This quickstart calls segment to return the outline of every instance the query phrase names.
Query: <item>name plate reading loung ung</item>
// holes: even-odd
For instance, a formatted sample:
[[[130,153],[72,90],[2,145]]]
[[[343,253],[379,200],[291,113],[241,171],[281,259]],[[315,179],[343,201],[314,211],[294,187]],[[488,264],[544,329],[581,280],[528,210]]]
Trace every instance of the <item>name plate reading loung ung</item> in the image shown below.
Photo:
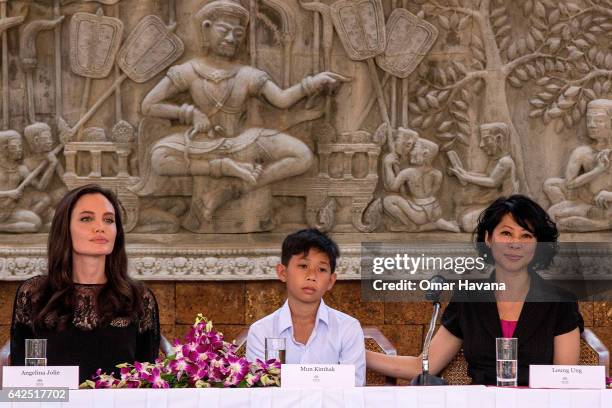
[[[605,366],[563,365],[530,365],[529,388],[556,388],[579,389],[605,389]]]
[[[3,366],[2,385],[3,388],[11,387],[12,388],[42,388],[57,387],[73,389],[78,389],[79,383],[79,366]]]
[[[323,364],[283,364],[281,367],[281,388],[339,388],[355,387],[355,365]]]

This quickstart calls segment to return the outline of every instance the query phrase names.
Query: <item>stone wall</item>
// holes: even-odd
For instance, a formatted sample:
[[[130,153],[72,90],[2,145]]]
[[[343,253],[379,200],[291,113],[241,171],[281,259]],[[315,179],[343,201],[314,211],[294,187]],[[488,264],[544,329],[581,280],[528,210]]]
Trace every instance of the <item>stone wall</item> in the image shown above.
[[[285,299],[284,285],[277,281],[260,281],[253,282],[147,282],[148,286],[153,290],[159,303],[162,334],[170,339],[180,336],[186,332],[198,313],[202,313],[210,318],[228,339],[232,339],[251,323],[280,307]],[[327,304],[357,318],[363,326],[377,326],[396,347],[400,355],[417,355],[421,349],[424,335],[431,317],[431,306],[427,303],[383,303],[377,302],[365,303],[360,301],[360,287],[358,282],[350,282],[340,281],[324,299]],[[612,304],[608,302],[580,302],[580,308],[587,328],[591,328],[604,343],[608,349],[612,349]],[[0,344],[4,344],[9,338],[10,319],[14,294],[18,283],[0,283]]]
[[[610,230],[608,203],[612,198],[608,181],[612,108],[612,54],[607,46],[612,27],[609,1],[493,0],[440,1],[375,0],[349,1],[247,0],[123,1],[111,0],[102,2],[48,2],[10,1],[2,11],[3,60],[0,159],[6,174],[18,171],[3,184],[6,217],[0,217],[0,233],[20,233],[18,241],[26,246],[36,242],[35,233],[45,232],[58,200],[66,189],[94,182],[115,190],[126,207],[126,232],[149,234],[182,233],[197,235],[216,233],[278,232],[304,225],[361,236],[375,232],[472,232],[477,214],[498,196],[519,192],[530,195],[546,208],[564,232],[594,233]],[[237,33],[226,50],[220,44],[212,25],[232,15],[240,17],[229,25]]]

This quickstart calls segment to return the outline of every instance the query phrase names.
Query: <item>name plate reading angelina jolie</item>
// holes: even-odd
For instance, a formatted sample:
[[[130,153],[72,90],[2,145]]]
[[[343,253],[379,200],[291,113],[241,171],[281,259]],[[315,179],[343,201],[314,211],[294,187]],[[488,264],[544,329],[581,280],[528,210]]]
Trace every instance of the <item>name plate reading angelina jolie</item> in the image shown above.
[[[582,389],[605,389],[605,366],[559,365],[530,365],[529,388],[559,388]]]
[[[59,387],[61,388],[78,389],[79,385],[79,366],[3,366],[2,385],[3,388],[11,387],[12,388],[47,388],[51,387],[55,388]]]
[[[344,388],[355,386],[355,365],[324,364],[283,364],[281,367],[281,388],[335,388],[341,387]]]

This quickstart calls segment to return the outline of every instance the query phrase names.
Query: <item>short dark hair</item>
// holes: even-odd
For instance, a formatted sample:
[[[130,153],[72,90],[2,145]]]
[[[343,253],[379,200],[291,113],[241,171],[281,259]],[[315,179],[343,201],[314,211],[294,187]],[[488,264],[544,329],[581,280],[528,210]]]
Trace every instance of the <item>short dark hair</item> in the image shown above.
[[[292,256],[300,254],[307,254],[311,248],[315,248],[323,252],[328,255],[332,273],[335,272],[336,264],[336,259],[340,256],[339,249],[336,243],[324,233],[314,228],[300,230],[289,235],[285,238],[282,245],[281,263],[287,267]]]
[[[480,256],[490,263],[494,263],[490,248],[484,244],[486,233],[490,235],[506,214],[510,214],[519,225],[532,233],[537,238],[538,246],[534,258],[527,267],[530,273],[541,269],[545,269],[549,267],[558,249],[558,239],[559,233],[555,224],[543,208],[527,196],[517,194],[507,197],[499,197],[480,214],[477,227],[474,232],[476,245]]]

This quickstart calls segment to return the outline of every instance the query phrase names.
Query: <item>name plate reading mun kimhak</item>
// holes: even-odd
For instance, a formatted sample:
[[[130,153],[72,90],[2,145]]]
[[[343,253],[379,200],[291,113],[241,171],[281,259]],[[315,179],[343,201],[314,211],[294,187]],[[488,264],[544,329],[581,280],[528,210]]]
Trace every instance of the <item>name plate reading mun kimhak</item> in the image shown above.
[[[61,388],[78,389],[79,383],[79,366],[3,366],[2,385],[3,388],[47,388],[51,387],[55,388],[59,387]]]
[[[586,389],[605,389],[605,366],[559,365],[530,365],[529,388],[536,388]]]
[[[341,387],[343,388],[355,386],[355,365],[319,364],[283,364],[281,367],[281,388],[336,388]]]

